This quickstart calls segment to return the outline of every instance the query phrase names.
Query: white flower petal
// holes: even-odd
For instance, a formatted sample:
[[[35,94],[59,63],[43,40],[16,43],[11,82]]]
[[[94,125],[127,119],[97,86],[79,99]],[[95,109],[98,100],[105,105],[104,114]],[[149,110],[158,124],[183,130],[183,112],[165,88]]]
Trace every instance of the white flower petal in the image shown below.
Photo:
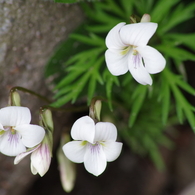
[[[146,22],[144,23],[140,23],[130,24],[126,25],[121,28],[120,33],[121,40],[122,40],[124,44],[136,46],[145,46],[148,42],[149,40],[155,32],[157,28],[157,24],[156,23]]]
[[[30,110],[26,107],[10,106],[8,107],[7,107],[0,109],[0,123],[4,126],[16,126],[22,124],[29,124],[31,120],[31,115]]]
[[[34,173],[38,172],[41,177],[45,175],[45,174],[48,170],[50,166],[51,161],[51,157],[49,149],[47,145],[48,144],[41,144],[41,146],[31,154],[31,172]],[[35,170],[36,168],[36,172]]]
[[[86,150],[87,145],[88,143],[84,141],[72,141],[70,142],[69,142],[62,147],[64,153],[68,159],[76,163],[82,163],[84,161],[84,157]]]
[[[99,144],[94,145],[90,144],[89,144],[87,148],[86,153],[84,157],[84,165],[87,171],[96,176],[100,175],[106,168],[107,163],[105,154],[103,150],[101,145]]]
[[[127,61],[128,59],[128,55],[124,55],[122,54],[122,50],[113,52],[114,51],[108,50],[105,53],[105,59],[108,69],[112,75],[117,76],[125,74],[128,70],[128,65]]]
[[[117,135],[117,130],[114,124],[107,122],[98,122],[96,125],[96,131],[95,135],[94,142],[97,141],[116,141]]]
[[[36,175],[38,173],[35,167],[34,167],[32,163],[31,163],[30,167],[31,165],[31,171],[33,175]]]
[[[126,46],[124,44],[121,40],[120,35],[119,31],[120,33],[120,29],[126,24],[123,22],[116,25],[116,26],[111,29],[107,35],[105,40],[106,44],[107,47],[110,48],[117,49],[121,49]]]
[[[32,153],[34,151],[39,147],[41,146],[39,145],[34,148],[32,148],[28,150],[25,152],[18,154],[14,160],[14,164],[17,164],[22,160],[28,155]]]
[[[0,122],[0,131],[3,130],[4,130],[4,128],[2,124]]]
[[[30,147],[30,148],[35,146],[39,144],[43,139],[45,135],[45,131],[41,126],[35,125],[28,124],[24,125],[19,125],[14,128],[16,130],[20,133],[22,137],[22,141],[23,143],[26,147]]]
[[[0,152],[8,156],[15,156],[21,153],[26,151],[26,148],[22,142],[20,137],[21,137],[19,133],[15,132],[17,133],[13,134],[9,131],[5,132],[0,138]]]
[[[85,117],[82,117],[75,121],[75,122],[72,127],[71,131],[71,135],[74,140],[83,140],[83,141],[85,140],[91,143],[93,143],[94,138],[95,134],[95,124],[93,120],[88,116],[83,116]]]
[[[140,54],[143,57],[146,70],[151,74],[154,74],[162,71],[165,67],[166,61],[165,59],[160,52],[159,52],[155,49],[149,46],[144,46],[146,47],[137,47],[136,49]]]
[[[122,146],[123,144],[119,142],[107,141],[101,144],[103,144],[103,149],[105,153],[107,161],[110,162],[116,160],[120,154],[122,149]]]
[[[141,84],[145,85],[150,84],[148,85],[152,85],[152,79],[151,77],[144,66],[143,65],[141,56],[138,54],[136,55],[129,55],[128,65],[129,69],[130,72],[136,81]]]

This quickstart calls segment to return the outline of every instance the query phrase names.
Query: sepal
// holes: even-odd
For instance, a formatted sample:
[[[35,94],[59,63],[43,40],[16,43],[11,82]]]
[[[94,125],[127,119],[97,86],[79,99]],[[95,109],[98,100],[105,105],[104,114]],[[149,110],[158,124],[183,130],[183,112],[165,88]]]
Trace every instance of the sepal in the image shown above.
[[[21,106],[21,101],[19,93],[15,90],[12,90],[11,88],[9,97],[8,102],[8,106]]]

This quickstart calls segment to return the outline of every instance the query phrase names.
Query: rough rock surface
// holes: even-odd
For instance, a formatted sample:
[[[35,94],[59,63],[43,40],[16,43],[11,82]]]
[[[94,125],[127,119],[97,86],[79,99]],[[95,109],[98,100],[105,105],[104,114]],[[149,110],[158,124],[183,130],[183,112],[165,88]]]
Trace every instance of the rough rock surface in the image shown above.
[[[43,74],[44,70],[44,66],[59,42],[66,39],[69,33],[75,29],[81,22],[83,18],[83,14],[77,3],[73,5],[55,3],[47,1],[35,0],[0,0],[0,107],[4,107],[7,106],[9,90],[15,86],[19,86],[24,87],[47,96],[51,96],[51,93],[48,89]],[[0,153],[0,195],[21,195],[28,187],[31,182],[37,178],[30,173],[29,157],[28,157],[17,166],[13,165],[14,158],[5,156]],[[22,105],[30,107],[32,113],[37,112],[42,102],[31,96],[27,96],[21,93],[22,97]]]

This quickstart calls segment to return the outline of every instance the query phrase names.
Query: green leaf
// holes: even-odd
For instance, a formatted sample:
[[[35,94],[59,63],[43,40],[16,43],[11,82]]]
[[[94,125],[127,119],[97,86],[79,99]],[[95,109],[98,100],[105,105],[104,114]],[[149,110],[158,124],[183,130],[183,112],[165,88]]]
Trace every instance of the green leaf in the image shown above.
[[[195,55],[183,49],[173,46],[169,44],[162,44],[158,46],[155,47],[159,50],[163,52],[161,53],[163,53],[172,58],[177,59],[182,61],[189,60],[195,61]]]
[[[71,91],[73,87],[69,85],[70,86],[67,86],[62,89],[61,89],[55,93],[57,94],[54,95],[54,99],[56,99],[60,97],[65,94],[66,94],[70,91]]]
[[[175,81],[179,87],[180,87],[187,92],[192,95],[195,96],[195,89],[189,85],[186,81],[182,80],[181,77],[177,77],[177,80]]]
[[[136,0],[138,1],[133,1],[133,3],[136,7],[136,9],[140,15],[141,18],[143,14],[147,13],[151,13],[151,9],[152,11],[154,6],[154,1],[152,0],[146,0],[148,1],[144,0],[138,0],[140,1]],[[135,14],[135,8],[134,8],[131,13]],[[127,7],[127,4],[126,5]]]
[[[177,85],[178,85],[178,76],[171,72],[166,68],[165,69],[163,72],[166,78],[166,82],[168,82],[172,91],[173,94],[176,101],[176,109],[178,118],[181,123],[184,121],[184,113],[192,129],[195,131],[195,117],[193,111],[194,111],[194,107],[188,102]],[[186,85],[181,85],[181,81],[179,81],[179,83],[180,87],[184,86],[183,90],[184,89],[186,88]],[[188,87],[187,90],[189,90]],[[191,88],[190,91],[191,93]]]
[[[172,86],[172,88],[175,98],[177,102],[177,107],[181,109],[182,109],[185,114],[186,118],[187,118],[189,123],[194,131],[195,129],[195,118],[193,112],[192,113],[193,109],[192,106],[188,103],[184,96],[183,96],[178,88]]]
[[[108,0],[106,1],[98,6],[100,7],[98,8],[101,8],[101,10],[108,11],[113,13],[119,16],[120,17],[124,17],[124,12],[116,2],[112,0]]]
[[[86,4],[82,4],[82,7],[87,15],[92,21],[93,19],[93,23],[96,22],[104,24],[111,24],[113,26],[122,21],[121,20],[121,19],[115,16],[111,15],[108,13],[104,11],[100,8],[98,8],[102,6],[102,3],[98,2],[97,2],[95,7],[88,7],[90,6]]]
[[[157,23],[161,22],[161,20],[162,20],[166,17],[167,13],[169,13],[171,9],[174,5],[180,1],[181,0],[160,0],[162,1],[157,1],[157,4],[158,5],[154,6],[153,10],[151,10],[152,12],[150,13],[152,18],[152,22],[153,21]]]
[[[106,95],[108,100],[108,104],[111,111],[113,110],[112,105],[112,93],[114,84],[119,86],[119,83],[118,78],[112,75],[111,74],[107,69],[105,69],[103,75],[104,80],[106,81],[105,83],[106,87],[105,85],[106,89]]]
[[[129,124],[128,122],[129,127],[132,127],[133,126],[139,112],[142,106],[143,105],[147,90],[148,89],[147,86],[141,85],[139,85],[135,90],[133,95],[132,98],[133,105],[132,106],[131,113],[130,111]]]
[[[77,78],[80,74],[81,76],[81,72],[79,71],[75,71],[71,72],[71,74],[69,74],[61,80],[59,84],[55,86],[55,89],[64,88],[62,87],[66,86],[74,81],[76,77]]]
[[[88,89],[88,105],[89,105],[93,97],[95,92],[97,82],[96,84],[96,78],[94,77],[92,77],[89,82]]]
[[[103,79],[101,77],[99,73],[99,69],[103,62],[104,58],[102,57],[100,57],[96,62],[94,65],[94,67],[90,69],[91,74],[91,78],[89,82],[88,89],[88,105],[89,105],[94,95],[97,83],[98,80],[101,85],[103,83]]]
[[[71,93],[67,94],[64,96],[56,100],[54,103],[50,104],[50,106],[54,107],[58,107],[57,108],[62,106],[63,105],[64,105],[68,102],[73,98]]]
[[[161,89],[162,91],[160,95],[162,95],[162,121],[164,125],[167,123],[168,115],[169,117],[170,105],[170,90],[169,86],[167,82],[162,82],[162,89]]]
[[[166,25],[162,25],[160,26],[160,30],[161,34],[163,34],[168,31],[172,29],[171,28],[175,27],[177,25],[190,19],[193,17],[194,17],[195,3],[191,3],[190,5],[186,6],[182,4],[179,5],[172,11],[170,16],[166,22]]]
[[[194,50],[195,50],[195,45],[193,40],[195,40],[195,33],[182,34],[176,33],[171,33],[167,34],[163,37],[165,41],[165,38],[168,43],[170,40],[174,40],[175,41],[175,45],[180,45],[182,44]]]
[[[106,33],[104,32],[108,33],[113,27],[113,24],[102,24],[104,25],[100,24],[102,25],[94,25],[86,26],[86,30],[87,30],[91,32],[98,33]]]
[[[103,46],[104,48],[105,44],[105,41],[101,38],[96,35],[91,33],[89,36],[82,35],[78,34],[71,34],[70,37],[86,44],[96,46]]]
[[[133,10],[132,12],[133,8],[133,5],[135,1],[133,0],[129,0],[128,3],[128,7],[127,4],[127,0],[121,0],[120,2],[122,6],[122,10],[124,10],[124,17],[129,18],[132,13],[133,15]]]
[[[66,65],[69,65],[77,63],[78,64],[77,68],[82,67],[84,67],[79,65],[82,63],[85,63],[86,64],[85,66],[87,66],[86,60],[87,62],[89,58],[90,60],[93,56],[94,58],[102,52],[105,50],[102,48],[96,47],[98,48],[93,48],[82,51],[78,53],[73,56],[70,57],[68,61],[66,61]]]

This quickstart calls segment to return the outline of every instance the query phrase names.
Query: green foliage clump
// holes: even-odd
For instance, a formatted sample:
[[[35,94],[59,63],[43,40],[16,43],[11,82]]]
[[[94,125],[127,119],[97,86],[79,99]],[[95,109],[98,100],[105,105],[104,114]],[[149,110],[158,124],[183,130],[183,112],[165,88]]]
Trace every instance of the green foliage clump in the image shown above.
[[[185,3],[180,0],[146,0],[127,0],[123,0],[119,1],[115,0],[106,0],[104,1],[89,3],[82,3],[81,5],[87,18],[85,22],[74,33],[70,35],[69,39],[62,43],[52,56],[46,67],[46,76],[55,75],[54,83],[56,93],[54,97],[55,101],[51,106],[58,107],[62,106],[70,101],[74,103],[80,98],[85,98],[88,104],[94,96],[101,96],[105,98],[108,103],[110,110],[113,110],[113,119],[118,127],[121,136],[132,149],[137,153],[144,154],[148,153],[154,161],[160,167],[162,165],[158,149],[158,144],[171,146],[170,142],[164,134],[163,130],[168,125],[175,123],[188,121],[192,129],[195,130],[194,106],[189,103],[184,94],[186,92],[193,96],[195,95],[195,89],[188,84],[184,64],[187,61],[195,61],[195,33],[190,31],[193,21],[195,6],[195,2],[189,3]],[[153,22],[159,23],[157,31],[150,41],[150,45],[160,51],[166,59],[166,67],[163,72],[153,76],[154,84],[151,86],[142,86],[135,81],[129,73],[118,77],[111,75],[107,69],[104,58],[104,54],[106,50],[105,42],[105,38],[110,29],[120,22],[124,22],[129,23],[130,15],[141,16],[146,13],[150,14]],[[103,116],[110,112],[108,108],[103,114]]]

